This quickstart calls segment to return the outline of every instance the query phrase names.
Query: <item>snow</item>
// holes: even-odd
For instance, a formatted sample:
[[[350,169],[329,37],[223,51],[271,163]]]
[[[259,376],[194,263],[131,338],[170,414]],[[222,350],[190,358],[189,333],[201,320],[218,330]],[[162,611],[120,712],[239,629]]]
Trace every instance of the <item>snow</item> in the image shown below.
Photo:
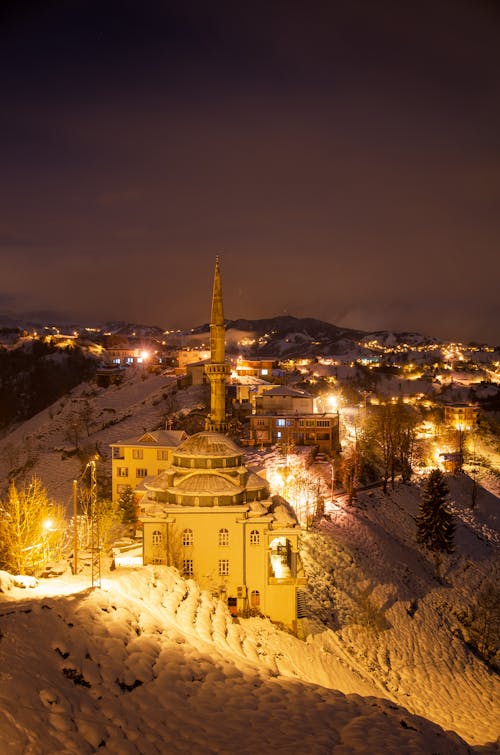
[[[82,577],[57,578],[60,594],[54,594],[54,582],[39,584],[29,598],[13,595],[0,604],[1,639],[0,747],[3,752],[64,753],[91,753],[99,749],[112,753],[266,753],[302,750],[314,753],[465,753],[471,751],[460,737],[394,703],[351,665],[350,656],[337,645],[333,633],[308,638],[307,644],[276,629],[267,621],[255,618],[233,623],[224,605],[167,567],[150,567],[135,571],[109,574],[99,590],[82,589]]]
[[[415,546],[415,519],[420,495],[418,485],[397,485],[384,496],[379,489],[359,493],[357,503],[349,507],[340,495],[329,506],[319,532],[303,532],[302,543],[310,618],[305,619],[301,639],[279,630],[269,620],[258,617],[233,621],[225,605],[169,567],[151,567],[105,572],[101,589],[90,589],[90,576],[84,572],[31,581],[0,572],[0,752],[41,754],[110,752],[118,755],[160,753],[335,753],[437,753],[498,752],[500,691],[497,675],[467,646],[459,616],[466,611],[498,558],[500,477],[492,470],[477,473],[477,504],[470,509],[471,477],[450,478],[450,506],[458,522],[455,553],[445,558],[443,583],[434,580],[432,559]],[[88,396],[96,411],[87,442],[108,452],[107,444],[160,426],[169,400],[178,412],[188,411],[202,397],[199,388],[176,391],[176,380],[129,369],[123,385],[106,389],[85,385],[0,440],[0,469],[3,479],[14,456],[29,476],[36,472],[53,495],[71,503],[71,480],[80,473],[80,462],[73,456],[62,461],[60,448],[65,447],[64,430],[73,401]],[[256,469],[267,463],[281,463],[276,449],[250,450],[245,459]],[[286,506],[276,506],[286,518]]]
[[[29,481],[33,475],[39,476],[46,486],[50,495],[71,508],[73,479],[79,478],[82,471],[81,462],[77,455],[67,456],[62,450],[70,445],[65,436],[69,418],[82,399],[88,399],[93,408],[93,416],[88,435],[83,430],[80,444],[94,452],[98,448],[103,457],[102,463],[98,463],[98,476],[110,475],[111,465],[109,444],[143,434],[145,430],[164,429],[164,419],[167,412],[168,402],[172,402],[174,411],[182,412],[192,407],[202,394],[199,386],[178,392],[176,378],[162,375],[152,375],[139,368],[131,367],[126,370],[124,383],[103,388],[92,384],[80,384],[64,398],[59,400],[0,439],[0,479],[5,480],[9,477],[12,469],[16,469],[18,482],[24,475]]]

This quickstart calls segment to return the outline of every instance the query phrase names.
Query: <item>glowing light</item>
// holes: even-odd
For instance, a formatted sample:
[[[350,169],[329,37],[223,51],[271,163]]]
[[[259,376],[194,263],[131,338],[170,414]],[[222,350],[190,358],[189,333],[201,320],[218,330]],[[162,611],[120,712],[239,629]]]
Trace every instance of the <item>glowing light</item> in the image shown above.
[[[334,395],[329,395],[327,398],[327,407],[331,412],[335,412],[337,411],[339,406],[338,397]]]

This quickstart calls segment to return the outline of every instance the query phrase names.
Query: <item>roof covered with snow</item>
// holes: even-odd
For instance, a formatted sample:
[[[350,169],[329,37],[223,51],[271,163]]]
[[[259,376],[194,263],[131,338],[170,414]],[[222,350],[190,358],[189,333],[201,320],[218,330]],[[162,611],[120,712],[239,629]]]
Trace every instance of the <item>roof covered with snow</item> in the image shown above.
[[[226,436],[220,433],[209,431],[205,431],[196,434],[190,437],[181,444],[177,450],[176,455],[178,457],[183,455],[188,456],[219,457],[228,457],[239,456],[244,452],[235,443]]]

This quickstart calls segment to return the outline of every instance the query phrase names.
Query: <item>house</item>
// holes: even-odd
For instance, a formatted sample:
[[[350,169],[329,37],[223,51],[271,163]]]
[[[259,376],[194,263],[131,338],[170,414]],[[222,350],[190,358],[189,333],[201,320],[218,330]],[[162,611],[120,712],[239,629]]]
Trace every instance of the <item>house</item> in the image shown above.
[[[479,412],[479,405],[477,404],[455,403],[455,404],[444,405],[444,413],[445,423],[450,426],[460,430],[469,430],[477,427]]]
[[[238,377],[245,377],[243,376],[255,377],[270,381],[273,375],[273,369],[276,363],[273,359],[247,359],[242,357],[238,357],[235,367],[235,372]]]
[[[292,415],[283,413],[275,413],[271,414],[256,414],[250,416],[249,438],[244,441],[247,445],[265,446],[280,443],[291,445],[316,445],[321,452],[331,455],[339,452],[339,415],[331,413],[309,413]]]
[[[112,459],[112,498],[115,502],[128,485],[134,489],[148,477],[155,477],[171,463],[173,450],[177,448],[181,442],[188,437],[184,431],[166,430],[157,430],[144,433],[140,436],[127,439],[110,444]]]
[[[309,393],[285,386],[274,386],[267,388],[263,388],[255,398],[255,414],[303,414],[313,413],[314,409],[314,397]]]

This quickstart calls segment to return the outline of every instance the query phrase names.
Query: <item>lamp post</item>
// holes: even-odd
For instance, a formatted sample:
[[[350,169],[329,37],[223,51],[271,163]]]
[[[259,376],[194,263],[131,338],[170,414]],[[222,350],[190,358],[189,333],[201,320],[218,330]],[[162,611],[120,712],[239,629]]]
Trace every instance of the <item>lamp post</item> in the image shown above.
[[[89,463],[91,473],[90,498],[91,537],[91,569],[92,587],[101,587],[101,563],[100,544],[99,521],[97,506],[97,492],[96,469],[96,461],[92,459]]]

